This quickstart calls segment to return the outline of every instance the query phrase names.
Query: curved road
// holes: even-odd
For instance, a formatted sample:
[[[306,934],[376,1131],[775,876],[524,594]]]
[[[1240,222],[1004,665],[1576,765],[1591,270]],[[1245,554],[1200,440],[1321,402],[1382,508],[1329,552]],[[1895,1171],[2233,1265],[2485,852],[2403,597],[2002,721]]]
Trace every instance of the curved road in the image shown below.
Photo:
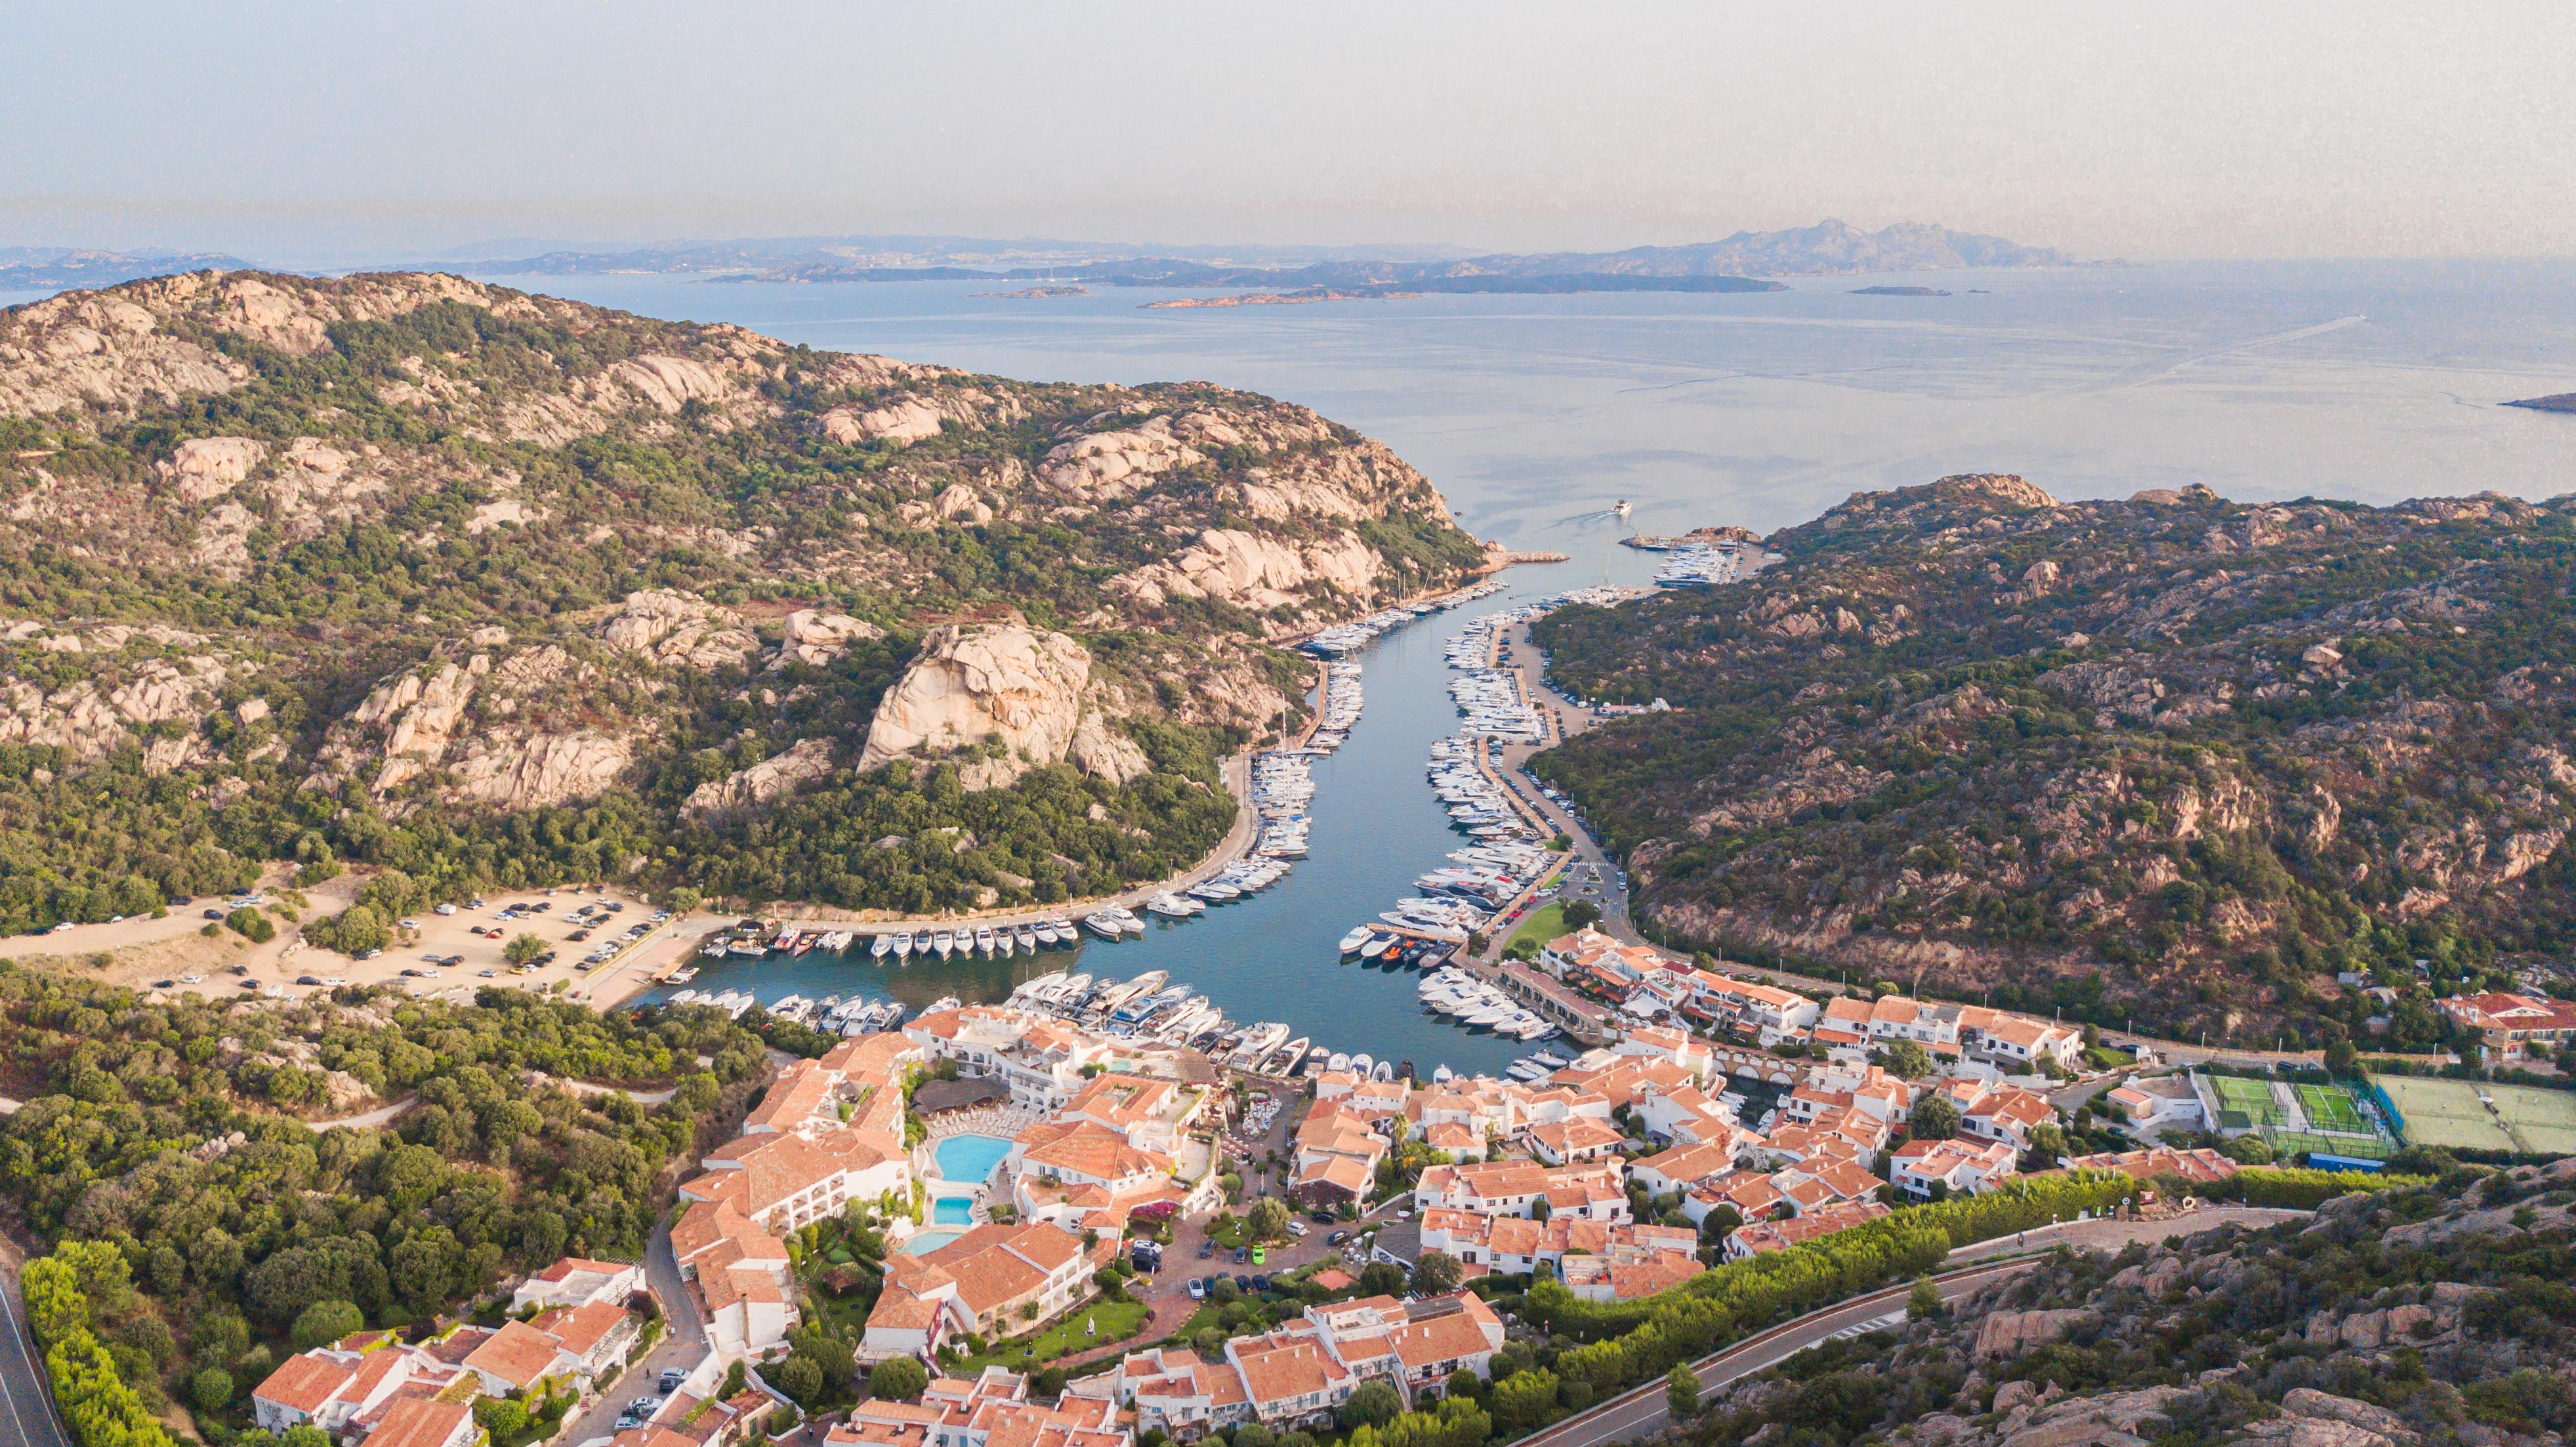
[[[1692,1363],[1703,1394],[1779,1364],[1791,1356],[1839,1336],[1900,1324],[1914,1283],[1909,1281],[1858,1297],[1768,1329]],[[2032,1237],[2050,1237],[2042,1246],[2065,1244],[2096,1250],[2204,1232],[2228,1224],[2267,1225],[2308,1213],[2244,1208],[2213,1209],[2175,1220],[2129,1222],[2102,1220],[2001,1238],[1964,1249],[1967,1253],[2016,1251]],[[1669,1416],[1665,1383],[1661,1377],[1521,1440],[1515,1447],[1597,1447],[1645,1438],[1666,1428]],[[1951,1269],[1933,1276],[1945,1302],[1957,1300],[2036,1265],[2043,1257],[2035,1253]]]

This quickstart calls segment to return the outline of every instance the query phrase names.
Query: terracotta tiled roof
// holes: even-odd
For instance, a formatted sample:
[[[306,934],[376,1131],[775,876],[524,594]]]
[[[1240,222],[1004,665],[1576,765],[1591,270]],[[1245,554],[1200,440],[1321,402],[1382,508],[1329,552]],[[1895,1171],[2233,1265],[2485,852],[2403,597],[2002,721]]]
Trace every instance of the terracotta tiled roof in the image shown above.
[[[289,1357],[254,1389],[254,1396],[308,1415],[318,1413],[355,1375],[355,1367],[308,1353]]]
[[[371,1447],[442,1447],[471,1417],[470,1409],[464,1404],[408,1397],[394,1404],[364,1440]]]
[[[523,1389],[555,1370],[560,1345],[554,1337],[524,1322],[508,1322],[464,1360],[465,1366]]]

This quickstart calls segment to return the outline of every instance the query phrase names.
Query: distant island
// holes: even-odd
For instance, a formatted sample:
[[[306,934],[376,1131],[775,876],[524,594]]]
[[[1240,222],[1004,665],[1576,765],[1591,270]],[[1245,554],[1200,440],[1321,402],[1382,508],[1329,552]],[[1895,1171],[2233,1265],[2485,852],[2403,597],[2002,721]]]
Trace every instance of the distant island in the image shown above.
[[[1947,297],[1954,294],[1947,290],[1916,285],[1895,286],[1879,285],[1855,289],[1849,294],[1869,296],[1942,297]]]
[[[1560,294],[1621,291],[1756,292],[1784,289],[1773,278],[2091,265],[2056,250],[1932,225],[1900,222],[1871,232],[1829,219],[1813,226],[1763,232],[1743,231],[1716,241],[1600,252],[1486,253],[1442,246],[1136,246],[1044,239],[998,239],[937,235],[779,238],[675,243],[621,250],[567,250],[439,262],[435,268],[483,277],[666,274],[724,283],[797,284],[950,281],[999,281],[1019,288],[974,294],[999,300],[1075,296],[1092,286],[1241,289],[1292,297],[1317,289],[1375,296],[1403,293]],[[253,263],[232,256],[21,247],[0,249],[0,289],[44,290],[90,286],[182,272],[251,270]],[[363,270],[423,269],[416,264],[387,259]],[[1869,294],[1937,294],[1928,290],[1867,288]]]
[[[1124,246],[1056,240],[907,235],[682,243],[625,251],[563,251],[474,262],[460,268],[480,276],[660,272],[700,274],[732,281],[796,283],[972,279],[1165,287],[1253,288],[1287,294],[1310,288],[1522,293],[1624,290],[1770,290],[1763,277],[1915,273],[1973,268],[2065,267],[2090,264],[2049,248],[1919,223],[1896,223],[1871,232],[1831,219],[1812,226],[1763,232],[1742,231],[1716,241],[1603,252],[1485,253],[1442,247]]]
[[[2572,392],[2506,402],[2502,404],[2506,406],[2556,412],[2576,412],[2576,392]]]
[[[212,253],[136,252],[58,247],[0,246],[0,290],[39,290],[110,286],[133,279],[195,271],[225,272],[251,269],[253,264],[238,257]]]
[[[1347,300],[1381,300],[1418,297],[1423,293],[1414,291],[1346,290],[1323,288],[1308,288],[1288,293],[1274,292],[1239,293],[1205,298],[1176,298],[1144,303],[1140,309],[1196,309],[1267,305],[1294,305]]]
[[[1010,291],[969,293],[971,299],[1042,299],[1091,295],[1090,288],[1078,285],[1041,285]]]

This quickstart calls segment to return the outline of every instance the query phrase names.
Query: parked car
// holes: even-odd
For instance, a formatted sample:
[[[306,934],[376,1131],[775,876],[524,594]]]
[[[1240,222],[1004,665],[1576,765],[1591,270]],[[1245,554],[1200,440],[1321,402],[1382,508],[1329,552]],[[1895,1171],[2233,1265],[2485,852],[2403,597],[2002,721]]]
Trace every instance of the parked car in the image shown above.
[[[321,978],[313,975],[307,974],[298,977],[295,983],[302,986],[318,986],[322,984]]]
[[[1187,1286],[1188,1293],[1192,1300],[1201,1300],[1205,1299],[1208,1289],[1205,1278],[1190,1278]]]
[[[224,909],[208,907],[202,911],[202,916],[207,919],[219,921],[225,919],[227,913]]]
[[[1217,1243],[1209,1239],[1203,1239],[1198,1250],[1197,1254],[1200,1259],[1207,1259],[1213,1256],[1217,1248]]]
[[[1236,1264],[1242,1264],[1250,1259],[1250,1248],[1239,1246],[1233,1252],[1233,1259]]]
[[[1271,1288],[1271,1278],[1265,1274],[1256,1274],[1251,1277],[1251,1288],[1257,1292],[1268,1292]]]
[[[1336,1218],[1330,1211],[1321,1210],[1311,1211],[1308,1219],[1317,1225],[1332,1225]]]
[[[1327,1245],[1339,1246],[1350,1239],[1351,1232],[1347,1230],[1337,1230],[1327,1237]]]
[[[433,914],[442,917],[451,917],[458,913],[458,907],[451,903],[443,903],[434,907]]]
[[[1302,1238],[1308,1234],[1308,1227],[1302,1222],[1292,1220],[1287,1222],[1285,1228],[1292,1237]]]
[[[1266,1264],[1266,1249],[1263,1245],[1255,1244],[1250,1249],[1250,1259],[1252,1264],[1259,1265]]]

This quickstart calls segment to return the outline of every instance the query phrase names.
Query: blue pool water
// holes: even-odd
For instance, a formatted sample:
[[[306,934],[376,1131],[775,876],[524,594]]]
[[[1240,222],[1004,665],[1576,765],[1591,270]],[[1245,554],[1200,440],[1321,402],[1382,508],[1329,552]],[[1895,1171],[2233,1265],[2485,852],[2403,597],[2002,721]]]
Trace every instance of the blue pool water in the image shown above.
[[[964,1233],[949,1231],[918,1232],[897,1248],[900,1254],[923,1255],[948,1244]]]
[[[969,1134],[962,1134],[941,1139],[934,1148],[934,1157],[941,1175],[950,1182],[980,1184],[988,1178],[994,1168],[1009,1152],[1012,1142],[1001,1138]]]
[[[932,1204],[932,1223],[940,1225],[968,1225],[972,1223],[972,1200],[966,1197],[944,1196],[936,1199]]]

